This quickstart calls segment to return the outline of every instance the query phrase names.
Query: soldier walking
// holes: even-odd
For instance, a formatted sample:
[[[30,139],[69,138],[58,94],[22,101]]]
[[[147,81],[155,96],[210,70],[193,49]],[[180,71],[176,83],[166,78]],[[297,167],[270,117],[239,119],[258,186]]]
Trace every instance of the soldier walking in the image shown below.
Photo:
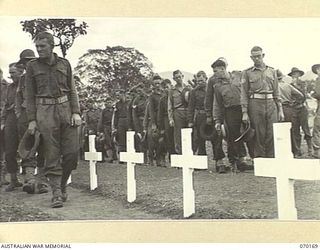
[[[43,147],[40,145],[37,150],[38,153],[37,156],[31,155],[26,158],[21,157],[21,166],[23,169],[24,176],[24,180],[23,191],[29,193],[48,193],[48,187],[46,178],[44,175],[44,162]],[[28,129],[28,121],[26,109],[26,91],[25,74],[23,74],[20,79],[19,84],[17,89],[16,104],[15,108],[18,122],[19,142],[22,139]],[[36,58],[34,52],[29,49],[25,49],[20,54],[20,60],[18,64],[22,65],[25,70],[26,66],[29,61]],[[36,166],[38,168],[37,181],[34,176],[34,175]]]
[[[78,127],[81,123],[79,101],[73,78],[71,66],[68,60],[57,56],[53,51],[54,45],[54,38],[49,32],[41,32],[34,39],[39,58],[30,61],[27,66],[25,83],[26,83],[27,114],[29,122],[28,130],[32,135],[38,129],[42,137],[44,150],[46,175],[52,190],[52,196],[51,207],[54,208],[62,207],[67,198],[66,185],[72,170],[76,169],[77,165],[79,145],[78,132]]]
[[[21,76],[24,70],[22,66],[15,63],[9,64],[9,71],[11,78],[13,82],[8,85],[7,88],[4,101],[4,104],[1,115],[1,131],[5,130],[4,131],[5,151],[5,157],[7,170],[10,175],[10,184],[6,188],[7,192],[13,191],[16,187],[20,187],[23,185],[18,181],[17,174],[18,170],[17,153],[19,141],[18,129],[17,122],[17,118],[15,113],[15,109],[16,95],[19,82]]]
[[[242,121],[247,124],[249,121],[252,128],[255,129],[254,146],[254,157],[261,157],[274,158],[273,126],[273,123],[283,120],[284,117],[280,98],[278,82],[276,71],[271,67],[266,65],[263,60],[265,55],[263,52],[261,47],[256,46],[251,49],[251,58],[254,64],[254,66],[243,71],[241,82],[241,95],[242,117]]]

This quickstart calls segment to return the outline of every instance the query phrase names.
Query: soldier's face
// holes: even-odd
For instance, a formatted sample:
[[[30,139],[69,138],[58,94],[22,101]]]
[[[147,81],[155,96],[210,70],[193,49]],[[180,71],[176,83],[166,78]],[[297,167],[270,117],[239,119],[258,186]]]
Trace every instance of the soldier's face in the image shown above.
[[[51,44],[49,43],[47,39],[39,39],[41,40],[36,40],[35,43],[36,49],[40,58],[50,58],[52,54],[53,49]]]
[[[199,74],[201,75],[197,75],[197,83],[200,84],[205,84],[207,79],[207,77],[203,74]]]
[[[213,68],[214,75],[218,77],[222,77],[226,75],[226,68],[222,66],[217,67]]]
[[[251,58],[254,63],[254,65],[255,65],[259,66],[263,64],[264,53],[262,53],[262,51],[260,52],[253,52],[255,53],[251,54]]]
[[[174,80],[175,81],[177,82],[175,83],[182,84],[183,78],[184,77],[182,73],[178,72],[180,73],[175,74],[173,78]]]
[[[20,78],[20,77],[22,74],[22,72],[15,67],[13,66],[14,67],[10,67],[9,70],[10,77],[13,81],[14,82],[18,82]]]
[[[320,76],[320,67],[317,67],[316,71],[318,76]],[[2,78],[1,77],[1,79],[2,79]]]
[[[299,72],[295,72],[290,76],[294,79],[298,79],[300,77],[300,73]]]

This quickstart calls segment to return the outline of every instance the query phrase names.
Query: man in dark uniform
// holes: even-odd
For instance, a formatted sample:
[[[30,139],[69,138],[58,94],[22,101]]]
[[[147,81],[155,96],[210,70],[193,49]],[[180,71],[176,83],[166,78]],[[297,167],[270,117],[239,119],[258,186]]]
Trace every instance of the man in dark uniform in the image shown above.
[[[216,81],[216,77],[215,74],[214,75],[210,77],[206,87],[206,93],[204,103],[206,114],[206,123],[209,125],[213,126],[214,131],[215,130],[213,117],[213,113],[214,91],[214,86]],[[220,173],[225,173],[226,171],[226,167],[224,162],[223,159],[225,155],[222,148],[222,138],[223,140],[222,134],[215,131],[216,137],[211,141],[213,150],[213,158],[214,156],[216,170]],[[218,59],[224,62],[227,67],[227,63],[225,59],[226,58],[221,57]],[[212,68],[213,64],[212,63],[211,68]],[[214,71],[212,72],[215,73]]]
[[[183,82],[183,73],[179,70],[173,71],[173,78],[176,83],[174,87],[169,90],[168,97],[168,111],[169,123],[171,127],[174,127],[174,137],[175,149],[176,153],[180,154],[182,153],[181,148],[181,128],[188,128],[188,123],[187,108],[188,106],[185,94],[188,92],[189,88]]]
[[[9,184],[9,182],[7,182],[5,177],[6,173],[5,156],[4,151],[5,153],[5,149],[4,146],[5,146],[4,142],[5,140],[4,135],[4,131],[2,128],[0,131],[0,186]],[[7,90],[7,84],[8,84],[4,78],[3,80],[3,72],[1,68],[0,71],[0,116],[5,103],[5,98]]]
[[[37,150],[38,154],[21,160],[21,167],[23,168],[24,178],[24,182],[23,191],[30,193],[48,193],[48,186],[46,183],[47,181],[44,175],[44,161],[43,148],[40,144]],[[20,79],[19,84],[17,89],[16,104],[15,109],[18,122],[18,126],[19,140],[20,141],[26,132],[28,128],[28,121],[26,109],[26,93],[25,78],[25,74],[23,74]],[[25,70],[27,64],[30,60],[35,59],[35,55],[33,51],[29,49],[25,49],[20,54],[20,61],[17,63],[22,65]],[[35,167],[38,167],[37,179],[34,178]]]
[[[215,73],[214,95],[213,112],[213,118],[215,125],[216,130],[221,134],[221,125],[224,124],[227,132],[228,154],[228,158],[231,165],[231,169],[235,171],[239,170],[244,171],[247,166],[245,159],[245,157],[247,154],[245,147],[242,141],[236,142],[234,141],[241,135],[240,131],[242,119],[242,115],[240,101],[240,81],[235,80],[234,82],[231,74],[227,72],[226,68],[227,66],[225,62],[219,59],[213,63],[212,67]]]
[[[104,148],[106,152],[107,157],[107,161],[110,163],[113,162],[115,153],[114,143],[113,145],[111,137],[112,135],[112,131],[111,127],[113,111],[113,106],[111,98],[107,98],[105,105],[105,108],[102,110],[100,118],[98,123],[98,127],[97,130],[104,139],[103,140]]]
[[[144,91],[144,85],[141,83],[136,86],[135,89],[136,94],[133,98],[132,103],[132,117],[133,123],[132,127],[134,127],[135,133],[135,150],[138,152],[143,152],[144,154],[144,162],[147,163],[147,140],[142,139],[146,138],[144,133],[143,123],[148,97]]]
[[[125,90],[120,90],[120,100],[116,103],[114,111],[113,124],[113,132],[117,134],[116,135],[118,146],[118,152],[125,152],[126,150],[126,133],[128,130],[128,123],[129,109],[128,111],[130,100],[130,96],[126,94]]]
[[[4,104],[1,115],[1,130],[4,130],[5,146],[5,155],[7,170],[10,175],[10,183],[8,187],[7,185],[6,191],[13,191],[17,187],[23,186],[21,185],[23,184],[19,182],[17,176],[18,167],[17,158],[17,152],[19,141],[18,129],[17,122],[17,118],[15,112],[16,94],[20,78],[24,70],[22,66],[15,63],[9,64],[9,71],[11,78],[13,82],[7,86],[7,90],[5,96]]]
[[[206,85],[207,77],[205,71],[199,71],[196,75],[196,87],[191,90],[189,98],[188,109],[188,126],[193,129],[193,148],[194,154],[202,155],[206,155],[206,146],[205,144],[206,140],[200,136],[200,128],[202,123],[206,121],[206,113],[204,107],[204,103],[206,91]]]
[[[158,114],[157,123],[158,121],[158,128],[160,131],[160,139],[158,140],[163,140],[162,145],[165,146],[160,148],[160,158],[165,160],[165,156],[168,152],[169,156],[169,161],[171,161],[171,154],[175,154],[174,137],[174,132],[173,127],[170,126],[168,116],[168,90],[171,89],[172,85],[170,79],[166,79],[161,82],[162,95],[159,101]]]
[[[251,58],[255,65],[243,71],[241,82],[241,95],[242,117],[242,121],[246,123],[250,122],[252,128],[255,129],[254,147],[254,157],[261,157],[274,158],[273,123],[283,120],[284,116],[280,99],[278,81],[276,72],[273,68],[268,66],[263,62],[264,54],[261,47],[256,46],[251,49]]]
[[[306,140],[308,148],[308,155],[312,157],[312,137],[309,126],[308,121],[308,112],[306,99],[307,93],[306,87],[306,83],[299,78],[305,73],[297,68],[293,67],[290,73],[288,74],[292,79],[291,85],[303,94],[304,98],[300,99],[300,101],[296,101],[293,107],[295,110],[293,118],[292,116],[293,122],[293,136],[294,136],[297,149],[298,150],[295,155],[297,157],[301,156],[301,139],[300,128],[302,128],[304,135],[304,139]]]
[[[49,32],[41,32],[34,39],[39,58],[33,60],[28,63],[26,73],[26,90],[27,112],[29,123],[28,129],[31,134],[34,134],[37,128],[42,136],[44,150],[46,175],[52,190],[52,196],[51,207],[55,208],[62,207],[67,198],[66,187],[67,181],[71,173],[77,166],[79,145],[78,132],[78,127],[81,123],[80,110],[77,91],[74,83],[71,65],[68,60],[59,57],[53,52],[54,44],[54,38]]]
[[[101,111],[94,102],[94,100],[88,100],[87,104],[87,108],[83,113],[83,117],[85,125],[85,143],[84,148],[85,152],[88,152],[89,150],[89,135],[97,135],[97,130],[99,119],[101,115]],[[99,153],[101,151],[101,147],[98,151],[98,147],[99,147],[96,143],[96,148]]]
[[[149,119],[147,136],[148,144],[148,148],[150,160],[156,159],[156,165],[159,166],[165,166],[163,158],[160,158],[159,137],[159,133],[157,117],[160,99],[161,95],[160,88],[160,84],[162,81],[161,77],[159,75],[155,75],[153,78],[152,83],[152,92],[148,99],[148,103],[149,103],[147,112],[145,112],[149,114]]]

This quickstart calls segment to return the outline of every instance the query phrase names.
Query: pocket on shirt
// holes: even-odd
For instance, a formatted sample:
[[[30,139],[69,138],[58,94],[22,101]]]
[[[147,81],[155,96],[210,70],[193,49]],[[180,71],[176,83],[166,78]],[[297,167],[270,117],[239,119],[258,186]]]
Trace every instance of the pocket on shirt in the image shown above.
[[[37,94],[41,94],[43,93],[46,86],[48,82],[48,75],[44,72],[38,72],[34,74],[33,77],[35,80],[37,88]]]
[[[62,67],[58,67],[57,70],[57,79],[60,84],[65,85],[67,84],[67,78],[68,76],[67,71],[66,69]]]

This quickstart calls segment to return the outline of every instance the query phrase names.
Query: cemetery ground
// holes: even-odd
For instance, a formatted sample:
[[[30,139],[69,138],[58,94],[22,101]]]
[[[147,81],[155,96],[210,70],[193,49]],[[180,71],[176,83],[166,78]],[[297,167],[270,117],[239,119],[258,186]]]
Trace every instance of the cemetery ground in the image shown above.
[[[31,195],[22,192],[20,188],[13,192],[7,193],[2,186],[0,193],[0,222],[15,221],[81,220],[142,220],[183,219],[183,204],[182,173],[181,169],[141,165],[136,166],[137,198],[133,203],[127,203],[126,182],[126,164],[97,163],[98,187],[95,191],[90,191],[89,184],[89,163],[85,161],[80,161],[77,170],[73,171],[72,182],[69,186],[69,199],[63,208],[57,209],[50,208],[50,202],[51,194]],[[277,219],[276,178],[255,177],[253,170],[248,170],[242,173],[234,174],[229,172],[225,174],[219,174],[215,172],[214,162],[209,159],[209,170],[194,171],[194,184],[196,208],[195,214],[189,218],[194,219]],[[320,181],[295,181],[295,188],[296,206],[298,213],[298,218],[306,220],[320,220]],[[306,158],[306,144],[303,144],[304,153],[302,157]]]

